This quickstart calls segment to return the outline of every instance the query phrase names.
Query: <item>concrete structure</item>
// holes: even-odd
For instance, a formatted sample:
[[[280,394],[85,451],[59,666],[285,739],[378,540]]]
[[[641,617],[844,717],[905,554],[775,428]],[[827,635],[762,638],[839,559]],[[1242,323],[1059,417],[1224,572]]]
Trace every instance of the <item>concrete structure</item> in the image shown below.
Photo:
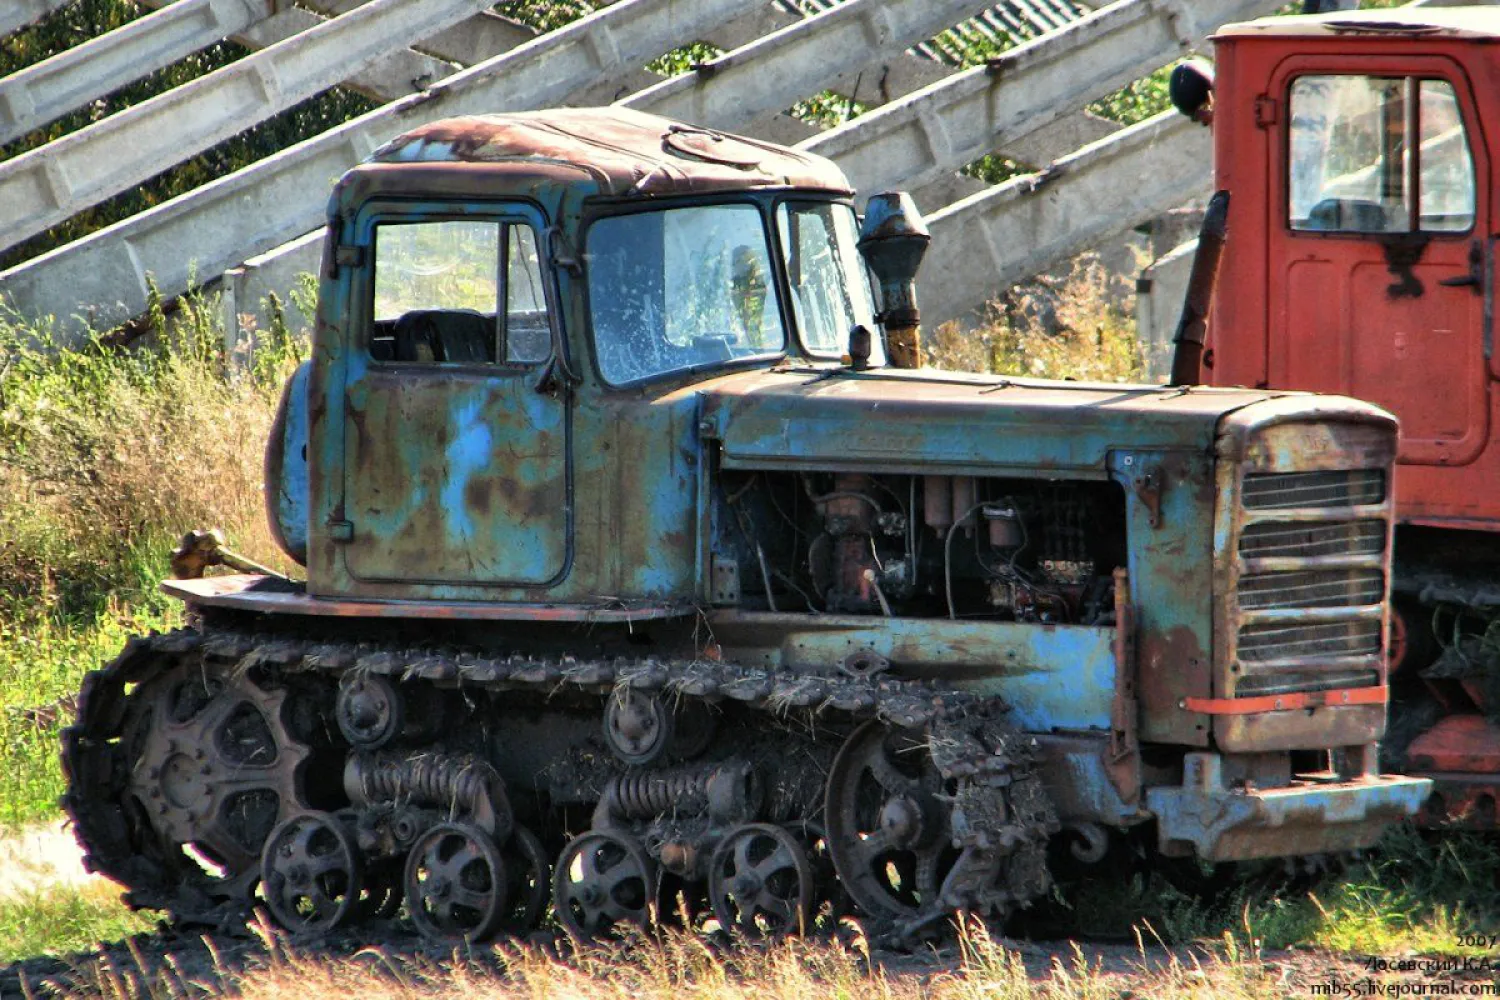
[[[0,9],[0,35],[5,35],[36,22],[54,11],[65,6],[73,0],[8,0]]]
[[[37,149],[0,163],[0,249],[15,244],[214,145],[338,83],[349,71],[488,5],[492,0],[374,0],[357,10],[121,112]]]
[[[847,0],[821,13],[795,23],[703,65],[695,72],[668,79],[618,102],[624,106],[714,128],[739,131],[826,86],[827,81],[888,60],[898,60],[905,49],[989,7],[989,0]]]
[[[743,11],[743,0],[624,0],[522,47],[447,78],[422,93],[377,110],[67,246],[24,263],[0,275],[0,290],[23,315],[55,315],[66,328],[79,329],[89,322],[111,324],[141,313],[146,301],[146,277],[149,272],[166,295],[181,294],[192,272],[209,279],[247,259],[320,227],[331,182],[394,134],[442,117],[571,103],[600,79],[651,60],[685,37],[699,37]]]
[[[1207,131],[1172,112],[1167,112],[1082,149],[1038,174],[1023,176],[956,203],[927,218],[933,241],[921,273],[920,290],[924,320],[930,324],[962,318],[1017,282],[1082,252],[1100,241],[1207,193],[1210,143]]]
[[[44,125],[117,88],[141,78],[231,34],[238,33],[272,15],[275,0],[180,0],[165,8],[0,79],[0,145]]]
[[[1065,28],[1017,47],[986,66],[962,72],[807,142],[803,148],[838,160],[860,191],[876,191],[899,185],[918,190],[997,148],[1009,147],[1093,100],[1103,97],[1197,46],[1219,25],[1269,12],[1280,5],[1266,0],[1212,0],[1191,4],[1168,0],[1128,0],[1112,4]]]

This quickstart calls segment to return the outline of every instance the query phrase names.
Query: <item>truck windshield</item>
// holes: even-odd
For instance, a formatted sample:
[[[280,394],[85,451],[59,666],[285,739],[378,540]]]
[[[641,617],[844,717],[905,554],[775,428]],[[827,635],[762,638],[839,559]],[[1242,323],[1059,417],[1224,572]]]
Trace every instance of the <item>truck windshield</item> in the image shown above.
[[[727,204],[638,213],[598,219],[588,232],[585,258],[594,344],[601,376],[613,385],[637,382],[672,372],[779,354],[786,348],[786,338],[774,280],[768,240],[759,208],[746,204]]]
[[[786,261],[794,315],[804,347],[814,356],[839,357],[847,350],[851,328],[859,324],[876,333],[874,309],[857,246],[857,226],[853,212],[846,204],[785,202],[778,209],[778,226],[782,251]],[[878,365],[885,363],[879,337],[874,338],[871,362]]]

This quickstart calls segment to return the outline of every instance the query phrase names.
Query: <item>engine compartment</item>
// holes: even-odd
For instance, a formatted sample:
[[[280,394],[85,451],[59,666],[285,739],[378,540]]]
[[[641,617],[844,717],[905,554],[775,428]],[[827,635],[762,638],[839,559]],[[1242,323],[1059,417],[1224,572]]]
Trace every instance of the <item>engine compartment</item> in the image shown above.
[[[714,478],[713,603],[758,610],[1107,626],[1114,623],[1114,571],[1126,565],[1127,539],[1124,490],[1115,482],[848,472],[723,471]]]

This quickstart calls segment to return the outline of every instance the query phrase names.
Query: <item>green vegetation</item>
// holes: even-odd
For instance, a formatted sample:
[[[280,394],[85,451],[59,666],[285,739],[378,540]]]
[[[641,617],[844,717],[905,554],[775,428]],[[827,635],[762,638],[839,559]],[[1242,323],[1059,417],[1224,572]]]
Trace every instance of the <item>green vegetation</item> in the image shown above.
[[[261,455],[281,383],[297,358],[298,346],[284,331],[268,331],[255,358],[231,370],[225,363],[214,303],[194,294],[183,299],[171,330],[157,307],[148,336],[130,350],[108,346],[99,338],[80,351],[52,351],[49,334],[0,315],[0,489],[0,703],[0,767],[8,775],[0,801],[0,826],[9,827],[55,815],[55,799],[61,788],[56,755],[58,720],[38,720],[23,713],[76,691],[83,673],[113,656],[129,633],[175,625],[179,611],[156,593],[171,548],[188,527],[223,527],[235,546],[258,558],[284,565],[265,528],[260,492]]]
[[[86,949],[101,941],[114,941],[133,934],[150,931],[158,922],[158,916],[145,912],[132,912],[120,902],[117,887],[107,882],[91,882],[80,886],[52,885],[11,898],[0,898],[0,964],[44,954],[65,955]]]

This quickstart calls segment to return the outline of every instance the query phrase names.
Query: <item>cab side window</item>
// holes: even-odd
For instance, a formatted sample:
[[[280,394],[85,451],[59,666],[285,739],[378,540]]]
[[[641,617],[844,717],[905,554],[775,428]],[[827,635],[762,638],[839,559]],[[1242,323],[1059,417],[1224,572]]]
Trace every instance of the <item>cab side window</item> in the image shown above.
[[[1290,91],[1289,182],[1289,224],[1293,230],[1360,233],[1465,232],[1474,226],[1475,166],[1453,84],[1443,80],[1396,76],[1316,75],[1296,78]]]
[[[373,321],[368,349],[375,360],[431,364],[533,364],[546,360],[552,348],[536,232],[526,223],[503,221],[445,220],[429,222],[379,224],[374,232]]]

